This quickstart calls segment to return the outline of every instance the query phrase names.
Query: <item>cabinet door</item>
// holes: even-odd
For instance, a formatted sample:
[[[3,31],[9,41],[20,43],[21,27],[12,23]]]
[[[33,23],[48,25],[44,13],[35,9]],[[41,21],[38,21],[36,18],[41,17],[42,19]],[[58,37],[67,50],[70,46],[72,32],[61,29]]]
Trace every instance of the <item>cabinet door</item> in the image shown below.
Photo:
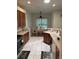
[[[52,44],[52,39],[50,35],[51,34],[45,33],[43,33],[44,37],[44,42],[50,45]]]
[[[22,11],[17,10],[17,27],[21,27],[22,28],[26,25],[25,22],[25,13],[21,12]]]
[[[59,59],[59,50],[56,46],[56,59]]]
[[[25,18],[25,13],[23,13],[23,28],[26,24],[24,23],[26,23]]]
[[[24,43],[28,43],[27,42],[29,39],[29,32],[23,35]]]
[[[22,29],[25,25],[25,13],[22,13],[21,11],[21,23]]]
[[[20,27],[21,27],[21,13],[18,9],[17,11],[17,26]]]
[[[19,19],[19,11],[17,9],[17,26],[19,27],[20,22]]]
[[[17,27],[19,27],[19,21],[18,23],[19,17],[19,11],[17,9]]]

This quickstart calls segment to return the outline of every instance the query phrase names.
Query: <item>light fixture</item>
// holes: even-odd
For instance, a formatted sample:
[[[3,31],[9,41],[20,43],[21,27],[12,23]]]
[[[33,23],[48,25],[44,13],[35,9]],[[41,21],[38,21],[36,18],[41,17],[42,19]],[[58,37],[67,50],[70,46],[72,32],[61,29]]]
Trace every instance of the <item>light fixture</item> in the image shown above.
[[[26,3],[31,4],[31,2],[29,1]]]
[[[50,3],[50,0],[44,0],[44,3]]]
[[[51,5],[54,7],[57,5],[55,4]]]
[[[42,12],[40,10],[40,19],[44,18],[42,16]]]
[[[42,25],[42,19],[45,17],[42,16],[42,12],[40,10],[40,14],[39,19],[41,19],[41,27]]]

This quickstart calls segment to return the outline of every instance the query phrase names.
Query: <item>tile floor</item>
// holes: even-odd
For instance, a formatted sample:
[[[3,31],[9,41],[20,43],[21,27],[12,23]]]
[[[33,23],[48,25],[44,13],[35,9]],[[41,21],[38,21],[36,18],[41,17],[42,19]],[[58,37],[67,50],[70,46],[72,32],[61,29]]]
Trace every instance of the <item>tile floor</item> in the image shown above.
[[[22,50],[25,51],[30,51],[30,53],[28,57],[28,59],[41,59],[41,51],[50,52],[50,46],[44,43],[43,42],[43,37],[30,37],[30,39],[25,45]]]

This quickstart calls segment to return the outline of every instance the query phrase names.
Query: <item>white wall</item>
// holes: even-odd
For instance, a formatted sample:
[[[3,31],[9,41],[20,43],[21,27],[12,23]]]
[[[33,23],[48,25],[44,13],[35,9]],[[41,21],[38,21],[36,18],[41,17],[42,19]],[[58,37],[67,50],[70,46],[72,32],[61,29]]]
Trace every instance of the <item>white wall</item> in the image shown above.
[[[31,16],[30,11],[29,13],[26,9],[26,28],[30,28],[31,26]]]
[[[52,27],[57,28],[61,28],[62,26],[62,15],[61,17],[62,11],[53,11],[52,16]]]

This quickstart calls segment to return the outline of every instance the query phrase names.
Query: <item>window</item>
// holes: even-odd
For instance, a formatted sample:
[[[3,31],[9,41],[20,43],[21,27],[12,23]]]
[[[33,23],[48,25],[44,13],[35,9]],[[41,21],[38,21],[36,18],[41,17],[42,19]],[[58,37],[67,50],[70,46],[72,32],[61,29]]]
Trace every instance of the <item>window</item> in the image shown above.
[[[47,29],[47,19],[43,18],[44,19],[37,19],[36,21],[36,25],[38,28]]]

